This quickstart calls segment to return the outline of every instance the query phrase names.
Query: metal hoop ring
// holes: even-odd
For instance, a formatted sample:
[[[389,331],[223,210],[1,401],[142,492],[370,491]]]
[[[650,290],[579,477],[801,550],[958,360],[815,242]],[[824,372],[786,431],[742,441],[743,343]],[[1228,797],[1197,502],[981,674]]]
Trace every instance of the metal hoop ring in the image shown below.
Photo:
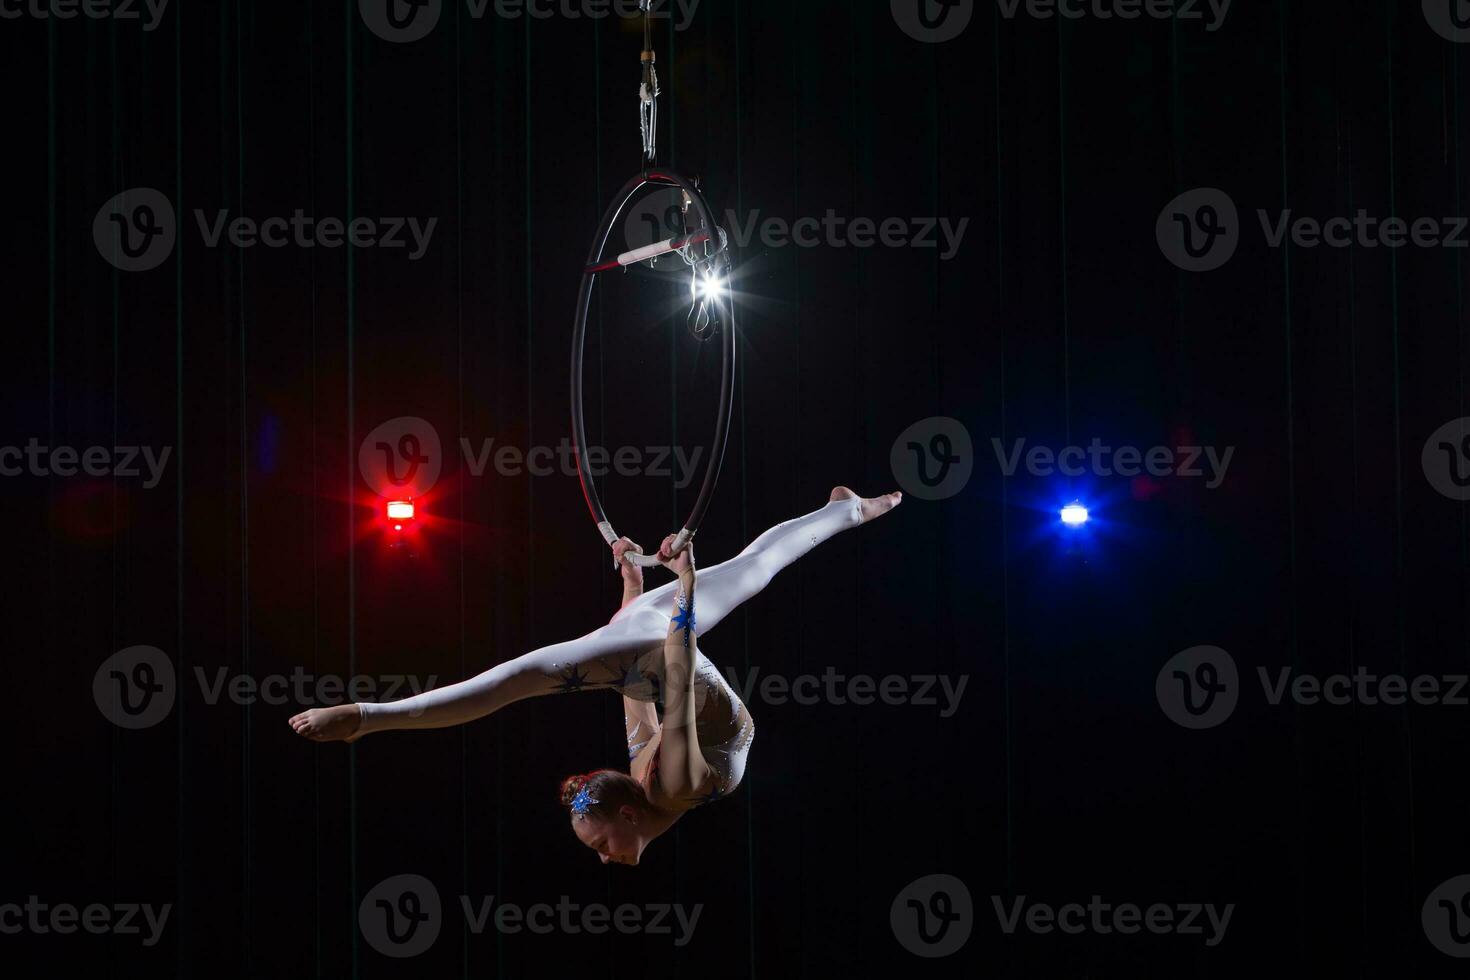
[[[715,217],[698,188],[690,180],[667,168],[651,168],[628,181],[611,202],[594,237],[581,280],[574,322],[571,356],[571,410],[573,437],[579,478],[587,506],[605,541],[611,546],[619,540],[596,491],[586,452],[587,443],[583,403],[583,361],[587,321],[597,274],[621,267],[603,260],[612,227],[634,196],[649,184],[680,188],[688,197],[706,232],[723,243]],[[714,441],[699,495],[672,547],[675,555],[695,536],[704,518],[719,476],[728,439],[733,400],[736,363],[736,330],[733,298],[725,304],[722,341],[721,391]],[[630,552],[624,558],[642,567],[660,564],[656,555],[641,555]],[[729,252],[718,246],[713,259],[728,277]]]

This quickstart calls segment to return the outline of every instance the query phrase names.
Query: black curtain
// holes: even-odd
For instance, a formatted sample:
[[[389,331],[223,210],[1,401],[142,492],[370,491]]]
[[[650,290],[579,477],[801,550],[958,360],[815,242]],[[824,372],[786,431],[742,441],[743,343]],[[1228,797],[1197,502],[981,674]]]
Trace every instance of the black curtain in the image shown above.
[[[1183,2],[1166,18],[1124,3],[1045,5],[707,0],[657,18],[661,162],[697,177],[735,239],[740,371],[721,483],[697,545],[701,565],[728,559],[765,528],[823,506],[833,486],[907,493],[897,512],[815,549],[700,643],[720,671],[747,681],[758,733],[738,792],[685,817],[632,868],[605,867],[570,834],[556,791],[564,775],[626,764],[621,701],[610,692],[536,699],[460,728],[313,746],[286,719],[333,696],[320,678],[445,684],[606,623],[622,593],[567,458],[571,312],[589,237],[608,200],[638,169],[639,20],[590,17],[596,5],[405,5],[427,32],[407,41],[377,3],[112,3],[109,17],[30,0],[5,7],[9,338],[2,447],[47,449],[1,457],[10,543],[6,796],[13,830],[0,861],[0,904],[170,908],[162,929],[59,932],[50,912],[1,914],[0,957],[24,975],[86,963],[111,976],[833,976],[863,970],[1015,977],[1234,977],[1263,966],[1306,976],[1452,976],[1470,950],[1465,784],[1467,603],[1465,328],[1463,3]],[[606,277],[585,351],[590,438],[609,448],[709,447],[718,362],[685,328],[685,283],[640,272]],[[369,434],[404,417],[427,424],[441,471],[400,548],[359,457]],[[426,878],[442,902],[438,940],[409,960],[385,955],[363,935],[363,899],[398,874]],[[618,529],[651,549],[684,518],[697,489],[674,474],[607,475],[600,486]],[[697,908],[694,928],[498,930],[495,906]],[[1172,472],[1128,477],[1088,461],[1076,476],[1025,463],[1029,450],[1094,446],[1174,450]],[[1436,681],[1434,703],[1376,704],[1368,680],[1340,705],[1275,691],[1279,682],[1357,674]],[[1173,929],[1044,928],[1026,910],[1101,903],[1172,908]],[[1234,713],[1190,727],[1167,711],[1176,674],[1230,686]],[[231,241],[230,221],[295,217],[341,223],[338,240]],[[118,681],[171,686],[166,714],[137,728],[103,702]],[[165,226],[176,239],[160,256],[117,254],[113,214]],[[1380,224],[1329,246],[1290,228],[1362,212]],[[1221,229],[1234,254],[1180,255],[1183,226]],[[1391,217],[1434,220],[1433,244],[1374,239]],[[499,447],[554,452],[545,476],[497,468]],[[919,921],[968,935],[941,958],[910,936]],[[1177,928],[1192,904],[1230,910],[1228,925]],[[915,460],[959,473],[941,493],[914,477]],[[1061,525],[1057,509],[1075,500],[1092,509],[1087,526]],[[804,217],[822,222],[807,246],[779,233]],[[760,685],[808,678],[811,698]],[[301,676],[307,693],[251,690]],[[1204,646],[1210,669],[1172,659]]]

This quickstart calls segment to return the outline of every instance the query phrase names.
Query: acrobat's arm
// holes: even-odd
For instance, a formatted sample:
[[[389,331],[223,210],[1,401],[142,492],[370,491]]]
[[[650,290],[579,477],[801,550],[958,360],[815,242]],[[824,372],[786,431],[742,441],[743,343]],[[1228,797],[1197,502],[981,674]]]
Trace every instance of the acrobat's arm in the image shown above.
[[[695,642],[695,575],[692,564],[679,572],[680,590],[676,597],[676,609],[665,641],[665,708],[657,769],[657,779],[650,783],[650,797],[657,805],[669,809],[687,809],[710,779],[712,771],[703,756],[697,740],[695,713],[694,668],[697,654]]]
[[[643,554],[642,548],[627,537],[622,537],[612,548],[615,560],[623,580],[623,595],[620,610],[643,594],[643,575],[641,567],[623,557],[628,552]]]

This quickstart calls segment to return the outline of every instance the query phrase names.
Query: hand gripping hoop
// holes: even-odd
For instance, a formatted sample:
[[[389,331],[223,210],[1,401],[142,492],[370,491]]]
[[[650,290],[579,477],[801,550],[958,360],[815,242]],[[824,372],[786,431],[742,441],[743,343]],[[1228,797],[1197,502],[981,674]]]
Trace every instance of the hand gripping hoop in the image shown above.
[[[596,491],[587,456],[587,443],[583,404],[583,361],[587,321],[596,277],[600,273],[627,266],[649,257],[649,249],[659,249],[652,255],[684,249],[692,245],[721,239],[706,261],[718,277],[728,281],[729,255],[713,214],[698,188],[690,180],[667,168],[651,168],[631,179],[620,191],[609,206],[594,237],[581,281],[575,318],[571,356],[571,409],[573,437],[579,477],[586,503],[603,538],[611,546],[619,540]],[[701,230],[682,239],[672,239],[657,246],[627,252],[610,261],[603,258],[612,227],[632,199],[649,184],[681,188],[698,216]],[[699,495],[670,552],[676,555],[692,540],[701,525],[716,486],[728,440],[736,363],[736,335],[733,298],[723,302],[721,391],[714,441]],[[629,552],[625,557],[634,564],[645,567],[661,564],[656,555],[642,555]]]

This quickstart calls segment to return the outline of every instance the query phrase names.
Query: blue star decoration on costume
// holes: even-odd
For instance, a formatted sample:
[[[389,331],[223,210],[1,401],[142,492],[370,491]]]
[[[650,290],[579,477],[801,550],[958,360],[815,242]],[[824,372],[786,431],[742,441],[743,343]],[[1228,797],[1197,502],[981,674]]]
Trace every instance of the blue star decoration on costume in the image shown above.
[[[626,656],[620,666],[622,674],[621,679],[615,686],[626,696],[642,701],[652,700],[656,698],[656,685],[651,685],[649,679],[657,676],[643,670],[640,666],[642,654],[631,654]]]
[[[681,608],[680,612],[673,618],[673,624],[680,629],[686,631],[690,630],[694,627],[695,623],[694,611],[692,605],[686,608]]]
[[[581,672],[578,665],[573,665],[561,672],[562,681],[555,689],[560,693],[567,693],[579,691],[588,683],[588,675]]]

